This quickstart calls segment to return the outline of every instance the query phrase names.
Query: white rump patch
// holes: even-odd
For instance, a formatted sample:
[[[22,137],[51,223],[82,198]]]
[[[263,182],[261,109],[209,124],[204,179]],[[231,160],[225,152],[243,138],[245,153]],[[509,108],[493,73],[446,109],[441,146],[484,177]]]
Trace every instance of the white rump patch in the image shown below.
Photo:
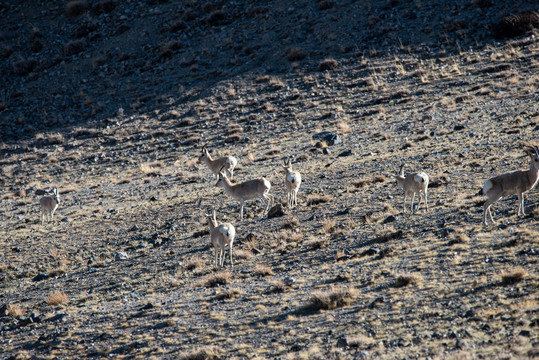
[[[486,195],[491,188],[492,190],[493,184],[491,181],[492,180],[488,180],[484,183],[483,190],[483,194],[485,194]]]
[[[420,174],[415,174],[414,179],[417,183],[421,183],[428,182],[428,175],[424,173],[418,173]]]
[[[288,175],[287,173],[286,180],[291,183],[295,183],[296,182],[296,178],[295,174],[289,173]]]

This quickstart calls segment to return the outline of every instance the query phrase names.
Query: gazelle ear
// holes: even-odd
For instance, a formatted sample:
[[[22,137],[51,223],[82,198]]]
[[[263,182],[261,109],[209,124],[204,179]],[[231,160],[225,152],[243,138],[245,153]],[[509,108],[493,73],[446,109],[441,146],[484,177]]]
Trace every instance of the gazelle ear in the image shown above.
[[[216,221],[216,213],[215,209],[212,209],[212,212],[213,220]]]

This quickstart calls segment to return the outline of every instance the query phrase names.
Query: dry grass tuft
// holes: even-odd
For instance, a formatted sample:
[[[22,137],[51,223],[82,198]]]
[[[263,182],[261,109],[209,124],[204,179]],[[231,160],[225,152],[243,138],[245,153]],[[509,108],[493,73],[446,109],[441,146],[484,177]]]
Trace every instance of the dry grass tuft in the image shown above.
[[[23,316],[25,312],[22,308],[22,307],[16,304],[9,304],[6,306],[5,315],[15,318],[18,318]]]
[[[309,241],[307,244],[308,247],[313,250],[317,250],[321,249],[325,247],[329,244],[329,240],[327,239],[323,239],[317,238]]]
[[[66,6],[66,12],[67,16],[72,17],[80,16],[81,15],[88,10],[88,5],[86,1],[82,0],[77,0],[75,1],[70,1]]]
[[[45,298],[45,300],[49,305],[54,306],[62,304],[68,302],[68,298],[66,294],[63,292],[59,291],[55,291]]]
[[[377,183],[382,183],[388,180],[387,179],[384,175],[376,175],[371,177],[357,180],[352,183],[356,188],[362,188],[368,185],[371,185]]]
[[[178,357],[179,360],[212,360],[221,358],[223,351],[220,347],[214,346],[203,346],[193,350],[180,353]]]
[[[48,276],[51,277],[51,278],[60,276],[65,274],[66,272],[65,266],[59,266],[48,271]]]
[[[230,288],[216,295],[216,300],[221,300],[234,299],[238,297],[242,294],[241,290],[237,288]]]
[[[164,165],[160,162],[153,162],[149,163],[143,163],[140,165],[140,169],[142,173],[148,176],[161,176],[161,170],[160,170],[163,166]]]
[[[320,62],[319,66],[319,70],[322,71],[329,70],[333,70],[337,68],[338,67],[338,63],[335,59],[329,58],[327,58]]]
[[[357,290],[352,287],[347,288],[337,289],[332,288],[330,291],[315,291],[311,296],[309,303],[306,307],[313,310],[330,310],[335,308],[340,307],[346,306],[352,303],[357,295]]]
[[[257,264],[254,269],[253,272],[254,275],[261,276],[267,276],[274,275],[274,271],[273,270],[270,266],[262,264]]]
[[[286,53],[287,59],[290,61],[297,61],[305,59],[307,55],[305,53],[301,48],[297,47],[293,47],[288,49],[287,48]]]
[[[461,232],[458,231],[450,235],[450,239],[449,240],[448,245],[460,244],[467,243],[470,241],[470,238],[465,234]]]
[[[328,234],[333,232],[335,230],[336,222],[334,219],[325,219],[322,224],[322,228],[324,233]]]
[[[281,229],[295,229],[299,227],[300,223],[299,219],[298,218],[293,216],[289,216],[283,223],[281,226]]]
[[[331,197],[327,195],[321,195],[323,196],[317,195],[309,195],[307,199],[307,206],[315,205],[328,202],[331,200]]]
[[[288,287],[283,280],[275,280],[270,283],[271,286],[269,292],[274,293],[281,293],[289,289],[289,285]]]
[[[517,267],[517,268],[510,270],[512,271],[505,272],[501,274],[501,280],[503,284],[507,285],[514,284],[522,280],[528,276],[528,272],[523,268],[521,267]]]
[[[186,270],[190,271],[197,270],[201,269],[204,264],[204,260],[200,257],[196,256],[189,259],[185,262],[185,266]]]
[[[416,273],[413,273],[409,274],[400,274],[396,277],[394,285],[396,287],[404,287],[410,285],[420,285],[422,281],[422,277],[420,274]]]
[[[221,272],[209,275],[197,281],[194,285],[194,287],[212,287],[220,285],[224,285],[229,284],[232,280],[232,274],[226,271],[222,271],[224,272]]]

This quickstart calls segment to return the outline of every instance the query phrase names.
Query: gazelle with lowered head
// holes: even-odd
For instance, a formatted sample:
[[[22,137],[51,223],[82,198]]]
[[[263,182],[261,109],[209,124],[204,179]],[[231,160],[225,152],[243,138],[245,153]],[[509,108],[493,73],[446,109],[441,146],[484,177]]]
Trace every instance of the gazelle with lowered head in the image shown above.
[[[42,226],[44,223],[45,217],[49,217],[51,222],[53,222],[54,213],[58,207],[60,203],[59,195],[57,188],[53,188],[53,196],[43,196],[39,201],[41,209],[42,217]]]
[[[517,194],[519,203],[518,214],[525,216],[524,199],[524,195],[534,187],[538,181],[539,175],[539,145],[533,144],[524,144],[524,150],[530,158],[530,168],[526,171],[517,171],[503,174],[492,178],[486,181],[480,193],[485,194],[488,198],[483,207],[483,224],[487,226],[487,211],[492,223],[494,222],[490,209],[491,205],[501,198]]]
[[[287,158],[284,162],[284,171],[286,175],[285,178],[285,183],[287,191],[287,204],[288,208],[292,208],[293,206],[297,206],[297,194],[301,184],[302,179],[301,174],[297,171],[292,171],[291,160]]]
[[[208,224],[210,231],[210,236],[212,244],[214,248],[215,258],[215,264],[222,267],[224,264],[224,259],[225,247],[227,244],[229,248],[230,260],[231,265],[233,265],[232,254],[232,248],[236,233],[235,228],[232,224],[226,223],[218,224],[216,218],[216,214],[214,209],[211,216],[207,215]],[[218,254],[219,256],[219,264],[218,261]]]
[[[396,176],[397,186],[405,191],[404,197],[403,211],[405,211],[407,195],[412,195],[411,206],[412,213],[416,194],[419,196],[418,206],[418,210],[421,202],[421,198],[423,198],[426,209],[428,211],[427,193],[429,181],[429,178],[427,174],[423,172],[419,173],[415,173],[404,176],[404,168],[408,164],[403,164],[400,169],[400,174]]]
[[[217,186],[221,186],[228,195],[234,199],[240,201],[240,220],[243,220],[243,215],[244,203],[246,200],[257,199],[266,199],[268,203],[265,211],[268,211],[270,204],[273,204],[273,196],[269,194],[271,187],[271,183],[264,178],[255,179],[236,184],[232,183],[224,171],[220,171],[216,185]]]
[[[218,177],[220,171],[224,168],[227,173],[232,180],[233,176],[234,169],[237,165],[238,160],[234,157],[221,157],[214,160],[211,156],[205,144],[202,149],[202,153],[199,158],[199,161],[204,161],[215,176]]]

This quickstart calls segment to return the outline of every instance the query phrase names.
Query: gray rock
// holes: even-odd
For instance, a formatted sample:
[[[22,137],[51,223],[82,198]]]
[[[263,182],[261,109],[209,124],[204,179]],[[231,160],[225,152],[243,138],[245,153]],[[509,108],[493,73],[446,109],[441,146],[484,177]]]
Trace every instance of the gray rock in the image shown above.
[[[322,140],[329,146],[336,145],[342,143],[342,140],[338,134],[334,132],[326,131],[314,135],[311,137],[315,140]]]
[[[267,216],[269,219],[277,217],[281,217],[285,215],[284,209],[283,208],[281,204],[277,204],[271,208],[268,212],[268,214]]]
[[[126,252],[120,251],[121,252],[117,252],[114,256],[114,259],[115,261],[126,260],[129,258],[128,254]]]

